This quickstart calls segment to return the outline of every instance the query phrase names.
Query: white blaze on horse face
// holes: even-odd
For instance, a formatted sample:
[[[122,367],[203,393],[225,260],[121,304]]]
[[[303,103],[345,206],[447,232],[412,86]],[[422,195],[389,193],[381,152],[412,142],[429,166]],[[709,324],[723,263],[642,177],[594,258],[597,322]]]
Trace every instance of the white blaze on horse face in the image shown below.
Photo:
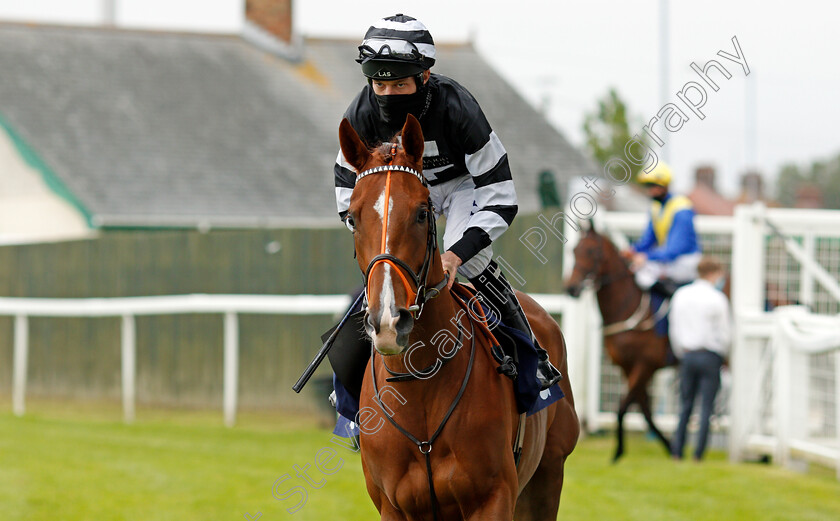
[[[396,304],[394,296],[393,281],[391,274],[391,265],[387,263],[382,263],[384,272],[383,279],[383,284],[380,290],[380,326],[378,334],[373,334],[374,345],[378,351],[384,354],[397,354],[403,350],[396,342],[397,333],[396,326],[399,316],[392,315],[392,310],[396,311]],[[383,227],[385,218],[385,189],[372,207],[378,213]],[[391,231],[390,226],[386,233],[384,253],[390,253],[389,240]],[[390,216],[393,209],[393,198],[389,197],[387,214]]]
[[[384,224],[385,215],[384,210],[384,206],[385,192],[383,188],[383,191],[375,203],[373,207],[375,211],[376,211],[380,218],[380,222]],[[389,253],[390,251],[388,243],[389,242],[390,230],[387,230],[386,234],[385,249],[384,253]],[[393,209],[393,198],[389,196],[388,211],[389,217]]]

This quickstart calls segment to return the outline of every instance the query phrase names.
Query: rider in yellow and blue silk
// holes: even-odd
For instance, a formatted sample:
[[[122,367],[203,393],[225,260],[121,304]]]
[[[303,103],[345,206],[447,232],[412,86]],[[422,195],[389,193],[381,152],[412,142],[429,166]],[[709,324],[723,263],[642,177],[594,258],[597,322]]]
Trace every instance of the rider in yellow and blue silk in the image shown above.
[[[671,194],[668,189],[672,176],[670,168],[663,163],[659,163],[652,171],[640,173],[638,181],[645,186],[652,201],[650,212],[650,222],[641,237],[626,255],[632,257],[632,269],[635,273],[635,279],[640,288],[658,292],[669,298],[677,286],[692,281],[697,277],[697,265],[701,256],[701,248],[694,226],[694,211],[691,201],[685,196]]]

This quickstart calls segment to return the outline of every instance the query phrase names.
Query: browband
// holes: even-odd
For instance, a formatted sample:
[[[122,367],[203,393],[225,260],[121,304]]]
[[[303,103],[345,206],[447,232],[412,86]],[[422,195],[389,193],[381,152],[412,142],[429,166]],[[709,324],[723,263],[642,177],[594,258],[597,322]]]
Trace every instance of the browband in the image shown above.
[[[365,177],[372,174],[390,171],[400,171],[412,174],[420,180],[424,187],[428,187],[428,183],[425,177],[421,173],[414,169],[405,166],[397,165],[382,165],[364,171],[358,174],[356,178],[356,182]]]

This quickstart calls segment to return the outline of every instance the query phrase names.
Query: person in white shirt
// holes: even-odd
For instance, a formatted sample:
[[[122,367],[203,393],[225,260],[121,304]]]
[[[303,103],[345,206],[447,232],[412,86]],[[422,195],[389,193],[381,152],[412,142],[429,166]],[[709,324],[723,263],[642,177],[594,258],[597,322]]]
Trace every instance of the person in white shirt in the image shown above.
[[[669,336],[674,353],[680,360],[680,393],[681,409],[679,423],[671,444],[671,452],[674,459],[682,459],[687,427],[696,396],[700,394],[702,403],[698,437],[694,452],[694,461],[700,461],[705,451],[711,415],[715,399],[720,387],[720,371],[727,357],[731,339],[731,319],[729,302],[721,290],[724,273],[722,265],[713,258],[703,257],[697,267],[699,278],[692,283],[677,290],[672,298],[669,316],[670,326]]]

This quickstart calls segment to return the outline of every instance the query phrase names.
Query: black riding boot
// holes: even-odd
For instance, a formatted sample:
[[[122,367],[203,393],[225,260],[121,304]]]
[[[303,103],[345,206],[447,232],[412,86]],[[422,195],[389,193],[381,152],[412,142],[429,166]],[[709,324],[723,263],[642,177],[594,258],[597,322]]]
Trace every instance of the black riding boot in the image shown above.
[[[674,281],[670,279],[662,279],[657,281],[651,286],[650,290],[658,293],[664,296],[664,298],[668,299],[672,297],[679,285]]]
[[[491,261],[487,268],[475,278],[470,279],[483,298],[487,300],[490,306],[501,314],[501,320],[505,324],[521,331],[531,338],[538,353],[539,361],[537,369],[537,377],[540,382],[542,389],[546,389],[559,381],[562,377],[561,373],[552,365],[548,358],[548,354],[538,343],[532,332],[524,313],[513,290],[496,263]]]

